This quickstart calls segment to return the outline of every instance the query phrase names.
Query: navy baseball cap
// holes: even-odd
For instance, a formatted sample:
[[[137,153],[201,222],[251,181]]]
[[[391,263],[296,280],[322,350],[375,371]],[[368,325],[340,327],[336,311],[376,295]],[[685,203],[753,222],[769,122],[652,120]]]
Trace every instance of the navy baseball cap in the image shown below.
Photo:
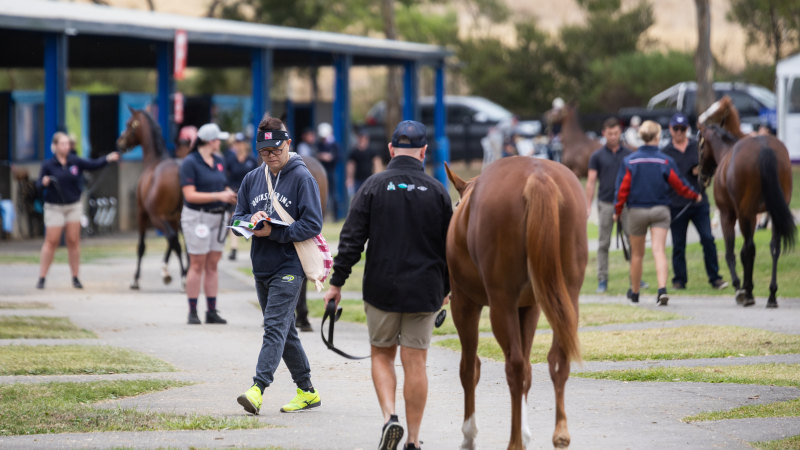
[[[681,113],[675,113],[670,120],[669,125],[670,127],[681,126],[688,127],[688,121],[686,117],[686,116]]]
[[[287,131],[281,130],[265,130],[263,131],[259,131],[257,135],[257,142],[256,146],[257,150],[264,148],[276,148],[281,146],[284,141],[289,139],[289,135]]]
[[[399,123],[393,133],[391,143],[394,148],[421,148],[427,145],[426,134],[426,128],[422,123],[411,120],[407,120]],[[407,143],[398,143],[402,136],[406,138],[411,142]]]

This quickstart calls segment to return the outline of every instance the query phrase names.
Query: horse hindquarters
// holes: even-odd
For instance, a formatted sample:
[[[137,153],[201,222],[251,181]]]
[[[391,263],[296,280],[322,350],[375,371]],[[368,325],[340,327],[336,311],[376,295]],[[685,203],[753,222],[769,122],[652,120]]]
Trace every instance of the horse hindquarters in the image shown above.
[[[585,205],[570,205],[570,196],[566,195],[567,185],[560,186],[553,178],[557,172],[538,171],[529,176],[525,188],[525,195],[528,205],[526,224],[526,244],[528,271],[537,305],[542,309],[553,329],[553,342],[548,357],[551,378],[554,386],[556,401],[556,423],[552,444],[557,448],[568,447],[570,442],[564,403],[564,391],[570,368],[570,360],[580,360],[580,353],[577,332],[577,288],[568,290],[564,264],[578,264],[578,273],[583,274],[585,270],[586,256],[562,254],[562,251],[569,251],[568,245],[563,248],[561,233],[571,231],[571,223],[560,224],[561,207],[572,208],[574,212],[585,211]],[[586,245],[574,244],[577,251],[585,251]],[[542,258],[544,254],[551,258]]]

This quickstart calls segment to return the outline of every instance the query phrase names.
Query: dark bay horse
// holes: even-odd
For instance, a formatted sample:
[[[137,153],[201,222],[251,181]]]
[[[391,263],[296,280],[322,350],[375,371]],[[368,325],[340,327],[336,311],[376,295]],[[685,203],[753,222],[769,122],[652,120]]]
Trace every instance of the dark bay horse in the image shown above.
[[[179,177],[179,162],[169,157],[159,126],[146,111],[129,108],[132,114],[117,141],[117,146],[122,152],[141,144],[143,155],[143,170],[139,178],[136,191],[137,205],[137,221],[139,236],[137,251],[137,265],[131,289],[139,289],[141,261],[145,251],[145,234],[148,226],[152,225],[162,232],[168,243],[162,270],[162,278],[165,285],[172,281],[167,269],[170,254],[174,252],[178,259],[181,271],[181,279],[185,284],[186,266],[184,266],[182,248],[178,235],[180,231],[180,218],[183,201]]]
[[[462,197],[450,223],[447,239],[447,257],[452,295],[451,309],[462,347],[460,374],[465,400],[462,449],[476,448],[475,389],[480,376],[480,362],[476,354],[479,339],[478,326],[482,308],[489,306],[493,332],[505,356],[506,375],[511,395],[511,434],[508,449],[523,449],[530,439],[526,416],[526,404],[531,382],[530,352],[540,313],[544,312],[553,329],[553,342],[547,358],[556,398],[556,425],[552,440],[554,447],[567,447],[570,441],[564,404],[564,391],[572,360],[580,360],[578,334],[578,296],[584,277],[588,257],[585,196],[579,181],[567,167],[553,161],[523,157],[509,157],[493,163],[476,179],[466,182],[446,168],[448,176]]]
[[[791,200],[792,184],[791,161],[787,150],[783,143],[773,136],[745,137],[739,140],[718,125],[711,125],[700,129],[699,158],[700,180],[707,184],[714,175],[714,196],[721,215],[721,223],[726,249],[726,260],[736,292],[736,303],[745,306],[754,305],[752,276],[756,249],[753,239],[758,213],[767,211],[773,221],[772,236],[770,247],[772,258],[772,273],[767,308],[774,308],[778,306],[776,299],[777,285],[777,264],[781,251],[793,248],[796,235],[796,227],[793,216],[788,206]],[[742,286],[736,272],[736,261],[734,251],[736,221],[745,240],[740,255],[745,280]]]
[[[577,112],[577,107],[573,104],[569,103],[559,110],[549,115],[548,120],[554,123],[561,123],[561,128],[560,137],[563,148],[561,162],[573,171],[574,174],[579,177],[586,177],[588,173],[589,161],[592,153],[603,146],[600,141],[589,138],[582,129],[578,121]]]

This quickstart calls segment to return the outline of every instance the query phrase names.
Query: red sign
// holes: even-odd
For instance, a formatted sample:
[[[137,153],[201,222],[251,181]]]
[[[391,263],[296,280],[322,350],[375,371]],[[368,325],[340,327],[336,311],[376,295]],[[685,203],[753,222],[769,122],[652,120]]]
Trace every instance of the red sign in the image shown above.
[[[184,119],[184,97],[181,92],[176,92],[173,94],[174,106],[174,123],[183,123]]]
[[[186,66],[188,47],[188,40],[186,30],[175,30],[174,47],[174,79],[181,80],[184,78],[184,73]]]

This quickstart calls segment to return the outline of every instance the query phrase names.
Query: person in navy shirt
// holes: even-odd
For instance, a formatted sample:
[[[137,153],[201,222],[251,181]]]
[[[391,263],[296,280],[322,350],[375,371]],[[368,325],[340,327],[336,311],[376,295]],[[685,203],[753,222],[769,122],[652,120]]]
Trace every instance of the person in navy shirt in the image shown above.
[[[247,136],[243,133],[239,132],[234,135],[232,147],[225,153],[225,170],[228,182],[228,186],[233,190],[238,192],[241,183],[245,175],[259,165],[250,148]],[[228,259],[232,261],[236,260],[236,256],[238,247],[238,240],[235,236],[230,239],[230,253]]]
[[[80,238],[82,209],[80,200],[82,191],[82,181],[83,171],[93,171],[104,167],[110,162],[119,161],[119,154],[114,152],[93,160],[83,159],[71,152],[70,137],[62,132],[56,132],[53,137],[51,147],[53,158],[43,161],[36,188],[44,189],[44,224],[46,228],[45,238],[40,255],[40,274],[36,287],[42,290],[57,247],[64,231],[73,286],[79,289],[83,287],[78,278],[80,255]]]
[[[218,277],[217,266],[222,254],[226,232],[220,228],[224,226],[227,204],[236,204],[236,193],[229,188],[222,158],[216,154],[219,150],[221,139],[227,139],[229,134],[221,131],[216,124],[210,123],[203,126],[199,129],[193,150],[184,159],[180,168],[180,181],[185,202],[181,214],[181,226],[190,262],[186,283],[186,291],[190,308],[188,319],[188,324],[201,324],[197,312],[197,301],[202,281],[207,301],[206,323],[226,324],[225,320],[219,316],[216,306],[218,286]]]
[[[630,237],[631,251],[630,271],[631,287],[628,298],[638,303],[646,234],[650,228],[652,250],[655,261],[658,285],[657,304],[665,307],[669,299],[666,288],[668,269],[665,250],[667,231],[670,226],[670,189],[681,196],[698,202],[702,200],[702,196],[690,187],[686,181],[681,178],[674,160],[660,151],[657,146],[661,135],[660,124],[647,120],[640,126],[639,134],[646,144],[624,159],[617,177],[616,199],[614,221],[621,215],[624,205],[628,205],[628,215],[625,228]]]

